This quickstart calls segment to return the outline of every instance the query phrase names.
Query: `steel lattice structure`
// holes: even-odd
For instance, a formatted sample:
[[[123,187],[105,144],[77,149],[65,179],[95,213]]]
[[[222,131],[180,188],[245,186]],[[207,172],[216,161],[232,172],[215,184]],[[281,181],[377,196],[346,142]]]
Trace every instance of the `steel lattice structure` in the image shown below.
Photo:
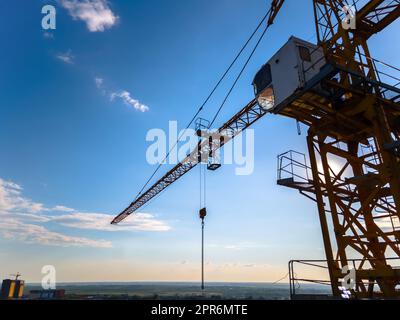
[[[212,147],[211,148],[208,139],[204,139],[203,142],[199,143],[198,148],[185,158],[182,162],[178,164],[160,179],[148,190],[137,199],[126,209],[112,221],[112,224],[117,224],[123,220],[153,198],[196,166],[201,161],[206,161],[210,152],[214,152],[250,126],[255,122],[265,115],[268,112],[257,104],[256,100],[253,100],[238,113],[222,126],[218,131],[217,139],[214,138]],[[199,150],[202,155],[201,157],[206,157],[206,159],[199,159]]]
[[[318,78],[280,107],[279,114],[297,119],[309,126],[307,139],[313,180],[305,182],[286,181],[286,186],[297,189],[317,202],[325,250],[333,293],[340,296],[339,288],[344,275],[341,268],[349,265],[349,259],[359,259],[356,268],[357,289],[354,294],[358,297],[399,297],[400,272],[397,260],[391,260],[390,256],[400,258],[400,173],[399,146],[400,118],[399,89],[381,81],[375,62],[370,55],[367,40],[374,34],[382,30],[399,16],[400,5],[398,1],[369,1],[361,10],[357,11],[356,20],[360,26],[354,30],[345,30],[341,24],[343,17],[343,5],[351,6],[346,1],[314,1],[319,43],[324,50],[328,65]]]

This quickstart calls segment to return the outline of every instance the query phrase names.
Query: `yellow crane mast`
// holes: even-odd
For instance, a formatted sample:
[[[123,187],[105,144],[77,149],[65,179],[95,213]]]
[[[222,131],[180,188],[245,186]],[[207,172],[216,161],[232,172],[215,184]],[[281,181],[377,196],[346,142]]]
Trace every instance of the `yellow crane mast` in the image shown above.
[[[370,1],[354,16],[356,28],[346,30],[343,25],[344,6],[351,7],[344,1],[328,1],[314,0],[314,8],[319,46],[323,48],[326,64],[319,80],[309,84],[275,109],[275,113],[296,119],[309,127],[307,139],[313,179],[306,187],[293,181],[286,181],[287,185],[313,195],[317,203],[326,255],[334,295],[340,295],[340,281],[343,277],[342,268],[349,265],[349,258],[356,260],[356,282],[358,297],[375,297],[377,284],[381,295],[388,297],[399,296],[400,270],[392,267],[390,257],[400,257],[400,136],[400,109],[398,89],[380,81],[378,71],[368,49],[367,41],[372,35],[381,31],[399,16],[400,2],[390,1]]]

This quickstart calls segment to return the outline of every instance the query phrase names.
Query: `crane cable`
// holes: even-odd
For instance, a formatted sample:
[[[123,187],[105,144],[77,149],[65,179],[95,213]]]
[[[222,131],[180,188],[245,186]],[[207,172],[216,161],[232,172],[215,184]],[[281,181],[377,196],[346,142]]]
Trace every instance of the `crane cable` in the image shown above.
[[[289,277],[289,271],[286,275],[285,273],[285,276],[281,278],[280,279],[273,282],[272,284],[277,284]]]
[[[240,71],[231,87],[220,106],[215,115],[209,126],[209,130],[210,129],[216,120],[221,111],[237,84],[243,74],[254,54],[259,46],[265,35],[267,31],[272,24],[273,23],[268,23],[265,28],[263,32],[258,40],[248,58]],[[268,16],[271,11],[270,9],[268,13]]]
[[[250,54],[229,90],[216,113],[213,119],[208,126],[209,131],[216,120],[219,114],[233,91],[248,65],[254,54],[259,46],[265,35],[272,23],[268,22]],[[199,167],[200,175],[200,210],[206,210],[206,168],[203,168],[203,164],[201,162]],[[204,267],[204,230],[205,224],[204,217],[201,217],[201,288],[204,293],[205,288]],[[252,36],[253,37],[258,30],[265,19],[269,16],[273,9],[270,9],[259,25],[255,31]],[[204,192],[202,189],[202,170],[204,170],[204,184],[203,182]],[[249,40],[246,44],[247,47]]]
[[[242,54],[256,34],[261,27],[264,22],[271,13],[272,9],[271,8],[261,20],[253,32],[242,47],[229,66],[220,78],[210,93],[199,108],[192,118],[175,143],[168,152],[164,158],[157,167],[153,173],[141,189],[136,196],[134,201],[136,201],[146,188],[157,173],[165,161],[169,156],[173,150],[174,150],[178,143],[181,138],[191,126],[197,117],[201,112],[219,87],[228,74]],[[244,69],[240,72],[243,73]],[[230,91],[234,90],[232,88]],[[231,94],[229,92],[228,96]],[[260,39],[257,45],[258,46]],[[222,109],[222,107],[219,108]]]
[[[200,187],[199,191],[200,195],[199,209],[201,221],[201,289],[204,294],[205,286],[205,258],[204,260],[205,254],[205,241],[204,237],[205,219],[205,215],[203,216],[201,212],[206,209],[206,188],[207,168],[201,161],[199,164],[199,181]],[[203,160],[203,157],[200,159]],[[199,140],[201,139],[199,136]]]

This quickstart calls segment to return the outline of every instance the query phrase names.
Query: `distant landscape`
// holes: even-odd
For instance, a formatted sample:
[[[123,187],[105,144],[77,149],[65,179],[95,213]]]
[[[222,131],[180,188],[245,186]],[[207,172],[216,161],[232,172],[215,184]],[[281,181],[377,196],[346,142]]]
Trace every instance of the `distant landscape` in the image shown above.
[[[220,300],[224,299],[273,300],[284,300],[289,299],[289,284],[248,283],[208,283],[205,292],[201,292],[199,283],[192,283],[134,282],[132,283],[61,283],[57,285],[57,289],[65,289],[65,299],[131,299],[135,300],[154,299],[164,300],[171,299],[175,300],[186,299],[209,299]],[[330,287],[306,284],[299,284],[298,293],[307,294],[330,294]],[[31,284],[27,283],[25,289],[25,294],[29,297],[30,290],[41,290],[40,284]]]

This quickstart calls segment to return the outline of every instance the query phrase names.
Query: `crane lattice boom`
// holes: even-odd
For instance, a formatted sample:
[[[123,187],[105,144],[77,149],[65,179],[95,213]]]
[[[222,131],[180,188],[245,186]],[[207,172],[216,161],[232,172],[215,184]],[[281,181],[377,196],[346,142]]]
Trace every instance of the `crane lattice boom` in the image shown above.
[[[204,139],[195,150],[160,179],[155,184],[139,197],[134,202],[112,221],[112,224],[117,224],[133,213],[164,190],[170,185],[176,181],[196,166],[199,162],[199,149],[202,153],[209,154],[209,143],[208,139]],[[223,139],[213,142],[213,151],[221,147],[242,132],[267,113],[268,112],[259,106],[256,100],[252,100],[249,104],[222,126],[218,131]]]

